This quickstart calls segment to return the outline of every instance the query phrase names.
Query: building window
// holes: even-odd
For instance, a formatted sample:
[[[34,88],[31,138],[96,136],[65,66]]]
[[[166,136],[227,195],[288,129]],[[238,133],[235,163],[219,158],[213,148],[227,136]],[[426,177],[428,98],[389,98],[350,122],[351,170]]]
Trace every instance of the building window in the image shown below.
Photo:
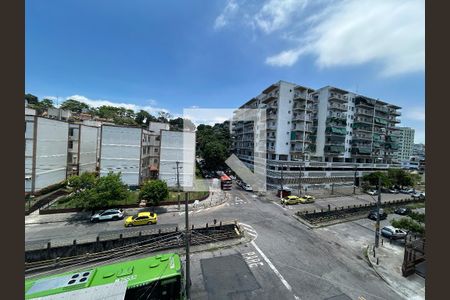
[[[154,163],[157,163],[159,161],[156,159],[154,159]]]
[[[158,152],[158,148],[154,148],[156,149],[153,151]]]
[[[69,141],[68,144],[68,146],[71,150],[73,147],[73,141]]]

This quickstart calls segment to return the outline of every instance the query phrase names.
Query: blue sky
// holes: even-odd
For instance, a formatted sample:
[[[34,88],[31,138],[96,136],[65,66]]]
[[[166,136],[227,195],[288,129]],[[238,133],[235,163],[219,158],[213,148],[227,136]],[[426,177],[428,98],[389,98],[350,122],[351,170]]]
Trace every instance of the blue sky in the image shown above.
[[[416,142],[424,142],[425,98],[424,75],[424,1],[379,1],[363,0],[329,1],[284,0],[158,1],[141,0],[137,1],[26,0],[26,92],[62,101],[70,97],[94,105],[110,104],[136,109],[145,109],[153,113],[164,109],[174,115],[182,114],[184,108],[235,108],[262,91],[266,87],[280,79],[315,88],[332,85],[402,106],[402,125],[416,128]]]

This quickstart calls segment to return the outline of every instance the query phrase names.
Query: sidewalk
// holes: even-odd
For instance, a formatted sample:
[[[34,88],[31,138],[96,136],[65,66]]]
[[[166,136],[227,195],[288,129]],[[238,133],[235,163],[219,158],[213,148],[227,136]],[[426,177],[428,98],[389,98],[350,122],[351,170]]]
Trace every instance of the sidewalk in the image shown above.
[[[425,279],[416,274],[411,275],[403,278],[401,269],[403,261],[404,252],[404,248],[398,245],[390,244],[385,240],[382,246],[380,240],[380,246],[375,250],[376,256],[374,257],[372,249],[373,249],[373,245],[369,246],[368,256],[370,263],[377,274],[395,291],[406,299],[425,299]],[[378,259],[378,266],[377,263],[377,257]]]
[[[63,213],[43,215],[39,215],[39,210],[38,210],[25,217],[25,225],[54,223],[63,222],[69,222],[85,220],[89,219],[91,215],[91,212],[83,212]],[[192,203],[188,205],[188,211],[193,211],[203,209],[220,205],[231,199],[230,195],[223,191],[219,190],[217,191],[211,192],[208,198],[202,201]],[[179,212],[185,212],[185,205],[183,199],[180,204],[180,210],[178,210],[178,204],[165,206],[155,207],[154,211],[159,214]],[[125,209],[126,215],[132,215],[138,212],[153,209],[150,207],[146,207],[142,208],[133,208]]]

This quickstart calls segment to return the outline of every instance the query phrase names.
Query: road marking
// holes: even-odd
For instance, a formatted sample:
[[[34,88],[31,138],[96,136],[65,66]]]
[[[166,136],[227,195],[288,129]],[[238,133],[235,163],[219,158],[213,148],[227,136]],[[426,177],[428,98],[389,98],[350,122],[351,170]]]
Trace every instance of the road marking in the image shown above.
[[[244,253],[242,254],[244,258],[244,259],[250,268],[256,267],[259,266],[263,266],[264,264],[256,254],[255,252],[247,252],[249,253]]]
[[[292,291],[292,287],[290,285],[284,278],[272,263],[262,251],[256,244],[254,241],[251,241],[252,246],[256,249],[264,260],[269,266],[281,281],[286,288],[290,291]],[[297,297],[299,296],[294,295],[295,300],[296,299],[301,299]]]
[[[278,206],[284,210],[285,210],[287,209],[280,204],[275,202],[273,202],[274,204]]]

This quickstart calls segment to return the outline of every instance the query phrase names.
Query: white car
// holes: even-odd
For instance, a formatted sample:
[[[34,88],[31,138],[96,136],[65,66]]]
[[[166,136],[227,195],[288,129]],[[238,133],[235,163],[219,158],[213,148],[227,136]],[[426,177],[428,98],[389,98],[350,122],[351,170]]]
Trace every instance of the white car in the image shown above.
[[[251,186],[247,184],[243,184],[242,187],[244,190],[249,191],[253,191],[252,187]]]
[[[91,222],[107,221],[112,220],[119,220],[124,218],[124,213],[123,209],[109,209],[95,214],[90,218]]]
[[[374,196],[374,195],[378,195],[378,191],[374,190],[371,190],[367,191],[367,194]]]
[[[408,233],[400,229],[396,228],[392,226],[386,226],[381,229],[381,235],[388,238],[397,239],[401,239],[406,237],[407,234]]]

